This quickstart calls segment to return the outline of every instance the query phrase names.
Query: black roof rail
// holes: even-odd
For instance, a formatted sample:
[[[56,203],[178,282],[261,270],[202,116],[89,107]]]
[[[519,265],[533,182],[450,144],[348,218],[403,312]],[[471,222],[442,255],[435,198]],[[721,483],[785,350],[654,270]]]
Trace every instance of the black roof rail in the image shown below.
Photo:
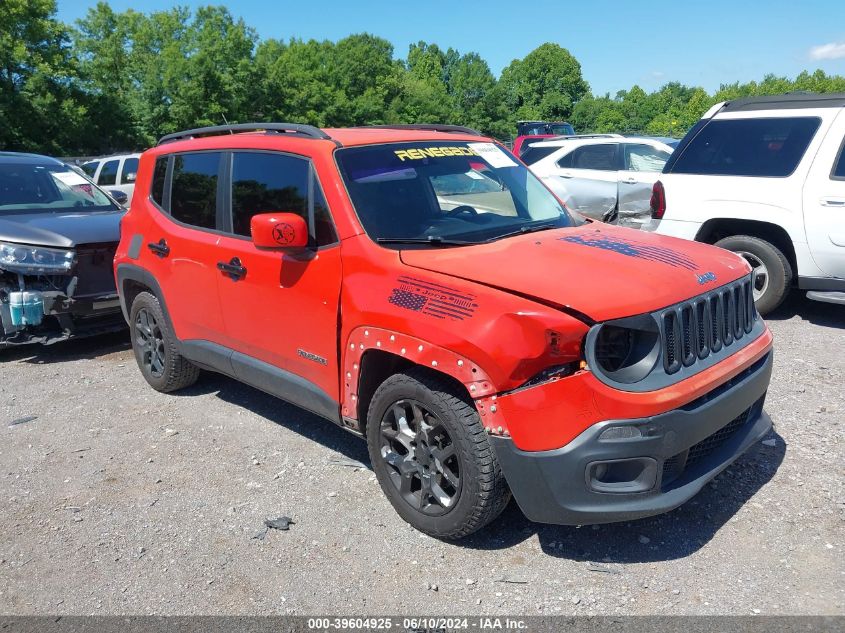
[[[816,93],[799,91],[778,95],[771,95],[740,98],[727,101],[720,111],[727,112],[765,110],[779,110],[809,108],[832,108],[845,107],[845,93]]]
[[[478,136],[485,136],[480,131],[467,127],[455,125],[441,124],[436,124],[419,123],[415,124],[372,125],[362,127],[366,129],[386,129],[409,130],[432,131],[438,132],[468,134]]]
[[[315,139],[332,140],[330,136],[317,127],[305,124],[269,122],[271,123],[244,123],[205,127],[187,130],[166,135],[159,139],[158,145],[184,139],[192,138],[203,135],[212,135],[233,134],[237,132],[262,131],[294,134]]]

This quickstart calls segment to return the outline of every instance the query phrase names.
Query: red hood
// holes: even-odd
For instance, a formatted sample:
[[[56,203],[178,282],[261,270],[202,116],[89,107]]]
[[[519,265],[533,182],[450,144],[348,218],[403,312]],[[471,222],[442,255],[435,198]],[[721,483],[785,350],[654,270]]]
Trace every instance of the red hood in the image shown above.
[[[743,259],[725,250],[705,244],[605,224],[591,223],[578,227],[539,232],[470,247],[402,251],[401,258],[406,265],[469,280],[575,310],[599,321],[645,313],[679,302],[739,278],[751,271]]]

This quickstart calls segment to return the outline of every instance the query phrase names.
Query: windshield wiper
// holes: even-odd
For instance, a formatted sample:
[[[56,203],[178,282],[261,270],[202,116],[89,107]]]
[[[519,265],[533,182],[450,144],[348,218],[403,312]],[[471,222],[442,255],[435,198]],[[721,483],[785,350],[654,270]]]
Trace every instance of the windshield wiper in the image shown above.
[[[547,230],[557,228],[562,228],[556,223],[544,223],[546,224],[524,225],[517,230],[499,235],[486,241],[491,242],[510,237],[531,233],[538,231]]]
[[[438,236],[430,235],[423,238],[389,238],[381,237],[376,239],[376,243],[399,244],[420,244],[438,246],[458,246],[475,245],[479,242],[449,239]]]

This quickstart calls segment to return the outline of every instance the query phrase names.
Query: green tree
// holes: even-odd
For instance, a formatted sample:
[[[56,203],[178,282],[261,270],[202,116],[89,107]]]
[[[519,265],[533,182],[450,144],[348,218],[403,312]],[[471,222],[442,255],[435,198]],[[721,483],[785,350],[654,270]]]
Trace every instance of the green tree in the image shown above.
[[[77,85],[77,65],[69,45],[69,35],[66,27],[55,19],[56,5],[55,0],[3,0],[0,4],[0,24],[4,25],[0,32],[0,149],[31,151],[56,154],[79,151],[85,144],[84,125],[87,112],[85,95]]]
[[[537,118],[547,120],[567,119],[572,113],[573,105],[589,92],[589,86],[582,76],[580,64],[566,49],[552,43],[546,43],[534,50],[521,60],[515,60],[503,70],[500,80],[501,95],[511,114],[511,120]]]

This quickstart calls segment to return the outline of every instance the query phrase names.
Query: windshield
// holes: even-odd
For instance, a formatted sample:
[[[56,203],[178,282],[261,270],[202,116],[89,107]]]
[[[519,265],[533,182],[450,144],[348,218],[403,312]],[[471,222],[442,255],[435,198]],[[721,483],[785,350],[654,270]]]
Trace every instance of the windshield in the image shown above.
[[[575,133],[573,127],[567,123],[562,124],[554,124],[550,125],[550,133],[557,135],[574,135]]]
[[[117,208],[104,193],[79,173],[63,165],[5,164],[0,164],[0,214],[31,210],[76,211],[84,210],[88,211],[109,210]]]
[[[494,143],[440,142],[432,141],[359,147],[338,150],[336,154],[340,170],[361,222],[370,237],[381,242],[396,240],[418,240],[434,244],[441,242],[479,243],[537,228],[570,227],[574,222],[563,206],[527,168]]]

